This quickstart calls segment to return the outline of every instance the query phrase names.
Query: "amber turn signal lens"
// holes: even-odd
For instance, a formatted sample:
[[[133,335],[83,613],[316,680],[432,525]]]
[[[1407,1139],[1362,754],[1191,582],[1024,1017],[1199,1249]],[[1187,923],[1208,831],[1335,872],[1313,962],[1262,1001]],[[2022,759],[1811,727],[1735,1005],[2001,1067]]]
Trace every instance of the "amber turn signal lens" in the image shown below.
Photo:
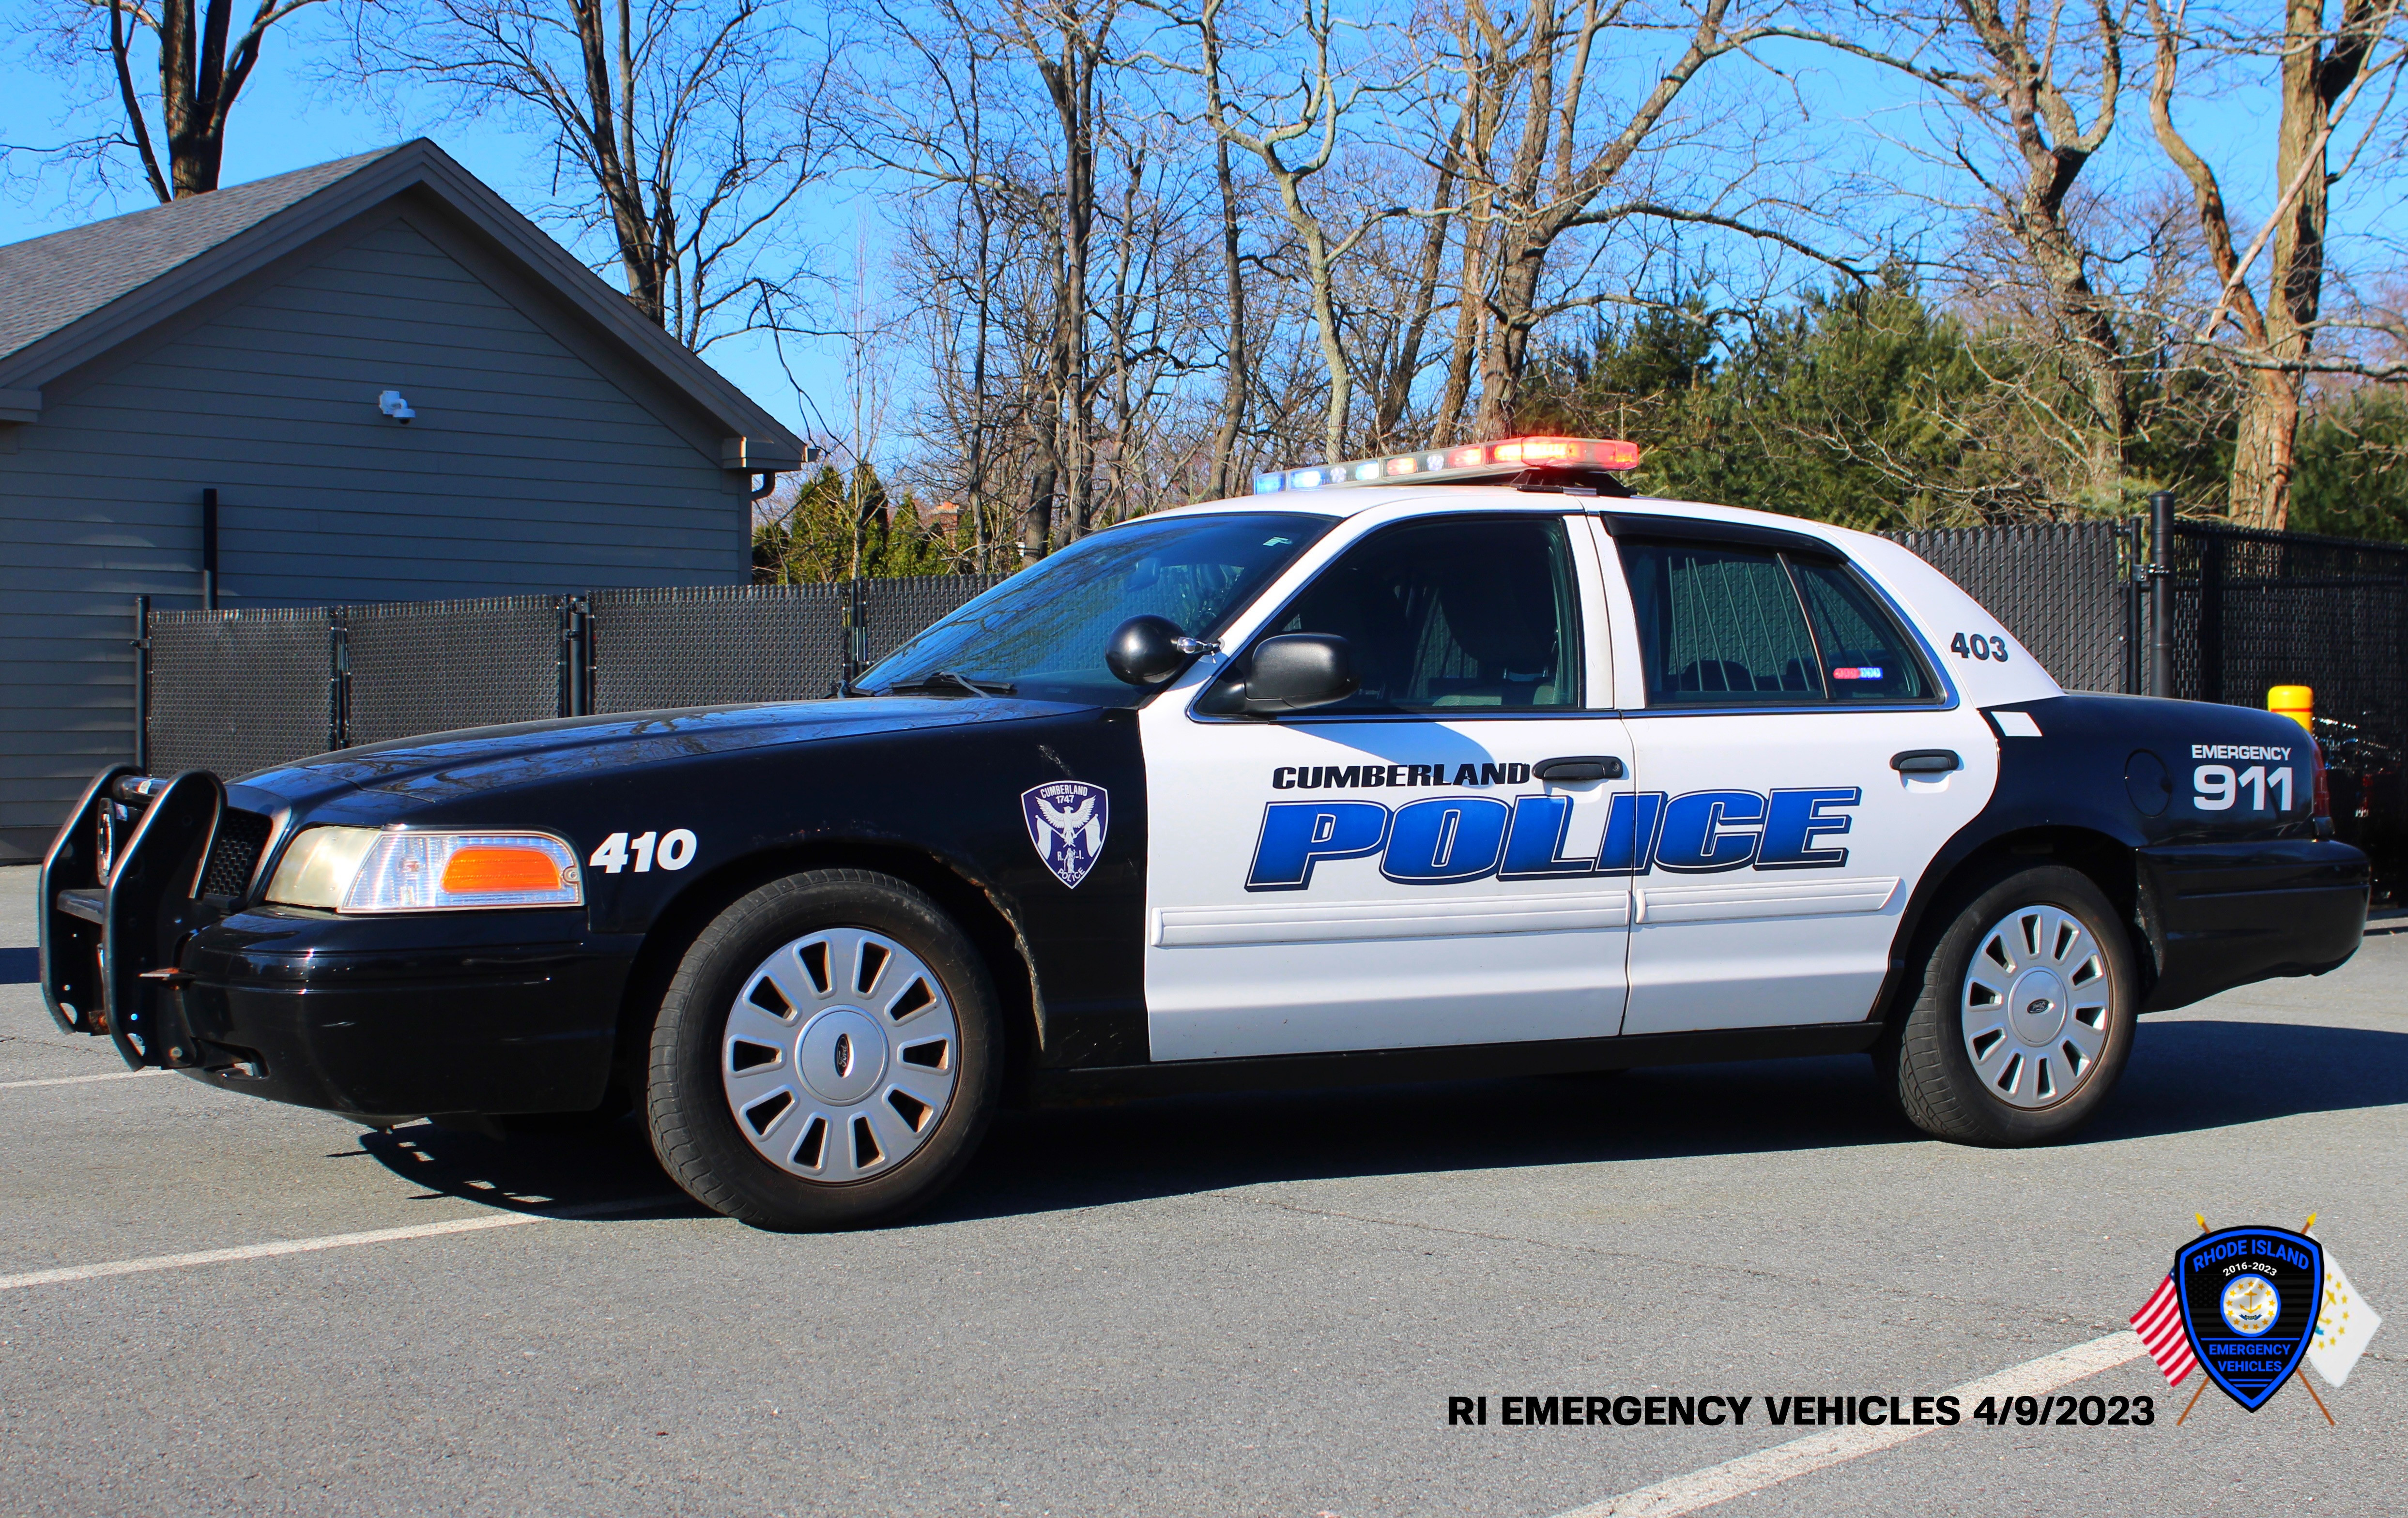
[[[447,893],[544,892],[557,890],[561,884],[559,866],[546,853],[533,849],[472,845],[456,851],[444,866],[440,887]]]

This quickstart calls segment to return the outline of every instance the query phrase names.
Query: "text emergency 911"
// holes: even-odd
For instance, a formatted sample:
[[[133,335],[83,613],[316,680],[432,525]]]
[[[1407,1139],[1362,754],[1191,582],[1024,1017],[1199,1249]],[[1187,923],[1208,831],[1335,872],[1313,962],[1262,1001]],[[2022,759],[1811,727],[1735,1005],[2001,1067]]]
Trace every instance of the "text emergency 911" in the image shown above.
[[[1913,1396],[1874,1394],[1835,1396],[1507,1396],[1496,1398],[1498,1424],[1509,1426],[1568,1425],[1654,1426],[1745,1425],[1751,1409],[1759,1406],[1766,1423],[1778,1426],[1957,1425],[1964,1418],[1960,1400],[1956,1395]],[[2153,1396],[2089,1396],[2011,1397],[1985,1396],[1971,1414],[1974,1421],[1996,1426],[2011,1423],[2020,1425],[2148,1426],[2156,1421]],[[1489,1425],[1490,1396],[1448,1397],[1449,1425]]]

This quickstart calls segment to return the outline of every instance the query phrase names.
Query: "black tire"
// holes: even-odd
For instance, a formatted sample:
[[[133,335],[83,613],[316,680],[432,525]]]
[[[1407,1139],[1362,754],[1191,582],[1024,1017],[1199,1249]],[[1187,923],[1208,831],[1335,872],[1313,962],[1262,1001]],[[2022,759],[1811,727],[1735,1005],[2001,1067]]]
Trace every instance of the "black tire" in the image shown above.
[[[2027,1147],[2060,1141],[2086,1123],[2108,1097],[2129,1055],[2138,1005],[2133,943],[2119,913],[2088,876],[2061,866],[2003,866],[1971,890],[1936,935],[1926,935],[1914,979],[1903,989],[1907,1009],[1872,1055],[1885,1090],[1902,1116],[1929,1135],[1955,1142],[1989,1147]],[[2022,1031],[2008,1031],[1984,1046],[1981,1056],[1998,1067],[1986,1078],[1967,1038],[1969,1010],[1976,1016],[1975,1039],[1990,1038],[1980,1009],[1967,978],[1997,933],[2003,933],[2010,965],[2018,959],[2014,935],[2054,919],[2026,909],[2062,912],[2086,929],[2104,967],[2069,996],[2061,1018],[2086,1016],[2070,1004],[2102,997],[2105,1006],[2095,1041],[2065,1021],[2057,1026],[2098,1046],[2078,1067],[2074,1049],[2058,1055],[2043,1046],[2057,1034],[2044,1034],[2033,1044]],[[2014,1006],[2039,1007],[2044,996],[2023,1000],[2011,990],[2000,1003],[1997,1018],[2012,1029]],[[2043,975],[2051,965],[2035,954],[2023,974]],[[1985,967],[1985,978],[2021,984],[2004,970]],[[2044,1029],[2049,1013],[2036,1012],[2032,1024]],[[2027,1053],[2034,1058],[2028,1067],[2013,1063]]]
[[[756,1227],[810,1232],[888,1222],[928,1202],[950,1183],[971,1157],[997,1104],[1005,1046],[996,996],[986,967],[967,934],[925,894],[899,879],[856,869],[820,869],[790,876],[754,890],[726,908],[688,949],[664,995],[651,1042],[644,1109],[654,1152],[672,1178],[701,1204]],[[722,1060],[735,1060],[729,1028],[739,996],[774,952],[824,932],[867,932],[915,954],[938,981],[953,1017],[953,1087],[929,1130],[901,1160],[876,1173],[840,1181],[814,1180],[781,1167],[741,1131],[731,1094],[740,1077],[724,1074]]]

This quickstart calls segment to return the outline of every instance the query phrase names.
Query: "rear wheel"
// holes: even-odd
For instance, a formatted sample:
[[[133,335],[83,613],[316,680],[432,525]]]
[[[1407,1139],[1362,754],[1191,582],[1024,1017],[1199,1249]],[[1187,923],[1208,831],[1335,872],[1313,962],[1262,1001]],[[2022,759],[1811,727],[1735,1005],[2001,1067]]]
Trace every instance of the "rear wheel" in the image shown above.
[[[665,995],[652,1046],[646,1108],[654,1151],[671,1176],[704,1205],[757,1226],[795,1231],[887,1221],[931,1199],[967,1163],[996,1105],[1003,1047],[992,983],[968,937],[924,893],[896,878],[855,870],[817,870],[793,876],[755,890],[728,908],[690,948]]]
[[[2008,873],[1968,900],[1927,951],[1907,1015],[1874,1057],[1901,1113],[1928,1133],[1957,1142],[2003,1147],[2043,1144],[2065,1138],[2089,1119],[2110,1093],[2131,1050],[2136,995],[2131,945],[2115,909],[2091,880],[2071,868],[2048,865]]]

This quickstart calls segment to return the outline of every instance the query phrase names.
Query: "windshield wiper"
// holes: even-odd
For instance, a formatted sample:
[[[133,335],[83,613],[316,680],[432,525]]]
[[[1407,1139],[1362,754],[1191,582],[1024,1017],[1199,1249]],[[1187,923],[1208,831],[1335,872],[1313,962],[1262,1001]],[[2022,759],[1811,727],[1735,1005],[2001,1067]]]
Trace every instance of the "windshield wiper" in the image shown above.
[[[1016,694],[1016,687],[1010,682],[978,680],[948,669],[931,672],[914,680],[888,684],[879,694],[890,695],[910,693],[927,694],[954,688],[977,696],[1002,696]]]

